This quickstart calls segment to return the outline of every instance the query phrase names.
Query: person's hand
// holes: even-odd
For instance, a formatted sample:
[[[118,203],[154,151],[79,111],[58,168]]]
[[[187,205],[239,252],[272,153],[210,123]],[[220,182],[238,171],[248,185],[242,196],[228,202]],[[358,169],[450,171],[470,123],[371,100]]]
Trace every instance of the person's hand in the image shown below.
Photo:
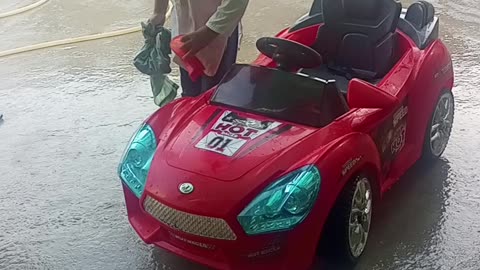
[[[161,15],[161,14],[154,13],[148,20],[148,22],[149,22],[156,26],[158,25],[163,26],[166,20],[165,15]]]
[[[184,35],[181,40],[184,43],[181,49],[186,52],[184,57],[186,58],[194,56],[201,50],[213,41],[219,34],[205,26],[191,33]]]

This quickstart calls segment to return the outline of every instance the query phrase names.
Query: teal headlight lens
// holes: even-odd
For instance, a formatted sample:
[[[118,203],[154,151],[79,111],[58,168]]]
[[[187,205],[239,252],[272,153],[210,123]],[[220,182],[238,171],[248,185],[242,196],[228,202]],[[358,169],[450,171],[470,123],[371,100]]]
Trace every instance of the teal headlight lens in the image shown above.
[[[300,223],[307,217],[317,198],[320,189],[321,177],[317,168],[312,165],[308,165],[290,173],[275,182],[269,186],[248,205],[240,214],[237,218],[242,227],[248,235],[253,235],[283,231],[291,229]]]
[[[126,149],[119,167],[119,175],[120,177],[138,198],[141,196],[145,187],[146,180],[155,151],[157,147],[157,144],[154,132],[149,125],[145,124],[135,134]]]

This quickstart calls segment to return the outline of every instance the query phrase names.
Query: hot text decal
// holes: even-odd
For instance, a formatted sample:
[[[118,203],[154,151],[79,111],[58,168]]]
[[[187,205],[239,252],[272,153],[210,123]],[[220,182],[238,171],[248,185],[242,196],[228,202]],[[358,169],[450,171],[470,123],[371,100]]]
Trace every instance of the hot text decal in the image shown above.
[[[233,112],[225,111],[208,132],[195,146],[198,148],[214,152],[228,156],[232,156],[242,148],[247,142],[256,138],[274,129],[280,125],[280,123],[272,121],[261,121],[254,119],[244,118]]]

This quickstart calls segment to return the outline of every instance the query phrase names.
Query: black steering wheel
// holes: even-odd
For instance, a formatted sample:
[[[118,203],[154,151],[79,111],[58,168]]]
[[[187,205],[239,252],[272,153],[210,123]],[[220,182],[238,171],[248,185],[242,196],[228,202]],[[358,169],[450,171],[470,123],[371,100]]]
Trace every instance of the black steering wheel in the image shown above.
[[[322,64],[322,56],[316,51],[309,47],[297,42],[281,38],[267,37],[262,37],[256,43],[256,47],[261,53],[274,60],[277,64],[277,68],[283,70],[289,70],[296,67],[305,68],[312,68]]]

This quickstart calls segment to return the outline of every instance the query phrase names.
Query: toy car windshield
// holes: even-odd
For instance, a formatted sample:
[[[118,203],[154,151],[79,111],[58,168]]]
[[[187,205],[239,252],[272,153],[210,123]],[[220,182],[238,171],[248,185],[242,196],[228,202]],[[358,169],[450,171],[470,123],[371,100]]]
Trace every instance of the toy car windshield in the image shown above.
[[[334,83],[318,80],[279,70],[263,67],[238,64],[232,67],[219,84],[211,102],[212,104],[223,105],[244,111],[259,114],[278,119],[309,126],[320,127],[327,125],[346,111]]]

